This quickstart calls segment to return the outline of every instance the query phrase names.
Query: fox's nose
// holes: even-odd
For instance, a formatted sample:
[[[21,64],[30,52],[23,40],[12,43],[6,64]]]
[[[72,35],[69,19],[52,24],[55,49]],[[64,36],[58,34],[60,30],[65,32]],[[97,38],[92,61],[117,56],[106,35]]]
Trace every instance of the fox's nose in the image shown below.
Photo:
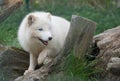
[[[52,40],[52,37],[47,38],[50,40]]]

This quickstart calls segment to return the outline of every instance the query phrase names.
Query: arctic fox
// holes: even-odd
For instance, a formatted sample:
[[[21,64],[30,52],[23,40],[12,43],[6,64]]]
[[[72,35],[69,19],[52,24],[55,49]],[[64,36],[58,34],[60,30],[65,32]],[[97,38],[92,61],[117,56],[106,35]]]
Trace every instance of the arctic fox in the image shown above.
[[[18,39],[21,45],[25,51],[29,52],[30,56],[30,62],[28,70],[27,69],[24,73],[24,75],[30,72],[34,71],[35,68],[37,64],[46,64],[52,61],[53,59],[63,47],[65,42],[66,37],[68,33],[70,25],[70,22],[63,18],[56,16],[52,15],[48,12],[32,12],[25,16],[25,17],[20,25],[19,29],[18,30]]]

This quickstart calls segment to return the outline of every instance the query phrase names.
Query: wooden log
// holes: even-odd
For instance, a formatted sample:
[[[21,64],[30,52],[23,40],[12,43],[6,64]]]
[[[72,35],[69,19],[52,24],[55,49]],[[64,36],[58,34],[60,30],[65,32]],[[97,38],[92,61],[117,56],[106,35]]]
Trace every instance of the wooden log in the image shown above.
[[[6,9],[1,13],[0,14],[0,23],[1,23],[11,15],[9,14],[11,14],[23,4],[22,1],[18,1],[20,2],[17,2],[12,5]]]
[[[87,51],[86,51],[88,48],[92,40],[93,34],[95,30],[96,25],[95,22],[92,21],[82,17],[80,17],[73,15],[72,17],[70,29],[68,35],[66,39],[66,42],[63,49],[59,52],[58,56],[56,56],[54,60],[50,63],[46,65],[43,65],[41,68],[30,74],[19,77],[14,81],[40,81],[44,80],[54,72],[55,72],[55,68],[59,69],[58,68],[58,66],[60,66],[62,62],[63,64],[64,60],[64,58],[65,60],[67,56],[74,50],[74,53],[76,53],[75,56],[80,58],[80,57],[84,55],[82,54],[86,54]]]
[[[0,45],[0,81],[14,81],[14,79],[21,75],[22,75],[22,74],[28,66],[29,62],[29,58],[28,60],[29,56],[29,54],[22,50],[15,48],[6,46]]]
[[[119,59],[120,53],[120,26],[117,27],[112,29],[110,29],[100,34],[95,36],[93,41],[95,41],[92,43],[96,44],[96,46],[99,50],[97,58],[100,58],[101,60],[101,62],[99,62],[99,66],[102,68],[103,68],[104,71],[102,75],[103,75],[103,78],[109,78],[109,80],[107,81],[120,81],[120,57]]]
[[[120,8],[120,0],[115,0],[116,2],[117,7]]]

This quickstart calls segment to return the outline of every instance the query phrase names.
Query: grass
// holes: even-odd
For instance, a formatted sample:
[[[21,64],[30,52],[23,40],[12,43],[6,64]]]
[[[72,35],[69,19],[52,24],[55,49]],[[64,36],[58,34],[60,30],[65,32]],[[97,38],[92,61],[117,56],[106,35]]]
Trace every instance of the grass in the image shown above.
[[[39,4],[33,4],[31,7],[31,11],[26,11],[25,6],[23,6],[19,9],[13,13],[13,14],[0,24],[0,44],[2,44],[16,47],[20,47],[20,46],[17,39],[17,31],[20,23],[26,14],[32,11],[37,11],[35,10],[43,11],[47,11],[55,15],[57,15],[65,18],[69,20],[70,22],[72,14],[75,14],[84,17],[88,18],[96,22],[97,22],[97,27],[95,33],[95,35],[100,33],[108,29],[115,27],[119,25],[120,17],[120,9],[118,8],[105,9],[103,10],[90,6],[82,5],[81,6],[77,5],[77,6],[74,4],[70,5],[66,4],[67,2],[67,0],[66,1],[66,3],[62,3],[56,2],[55,4],[51,3],[45,3],[41,5]],[[96,69],[93,68],[93,67],[96,62],[97,61],[89,62],[85,60],[79,60],[75,58],[76,57],[70,55],[67,59],[64,68],[68,77],[60,78],[53,77],[51,81],[85,81],[99,81],[95,78],[89,79],[92,74],[99,72],[98,68]],[[55,0],[57,1],[59,0]],[[63,80],[64,79],[66,80]]]
[[[32,10],[30,11],[34,11],[38,10],[42,11],[46,11],[50,12],[55,15],[61,16],[69,20],[70,22],[72,14],[74,14],[84,17],[88,18],[96,22],[97,22],[97,28],[95,34],[98,34],[106,30],[107,29],[115,27],[119,25],[120,17],[120,9],[114,8],[116,9],[104,10],[96,9],[96,8],[88,6],[78,6],[72,5],[72,8],[70,5],[66,6],[66,4],[62,4],[58,3],[54,4],[54,6],[49,3],[48,4],[38,5],[39,4],[32,5]],[[0,43],[5,44],[3,45],[8,45],[12,46],[19,47],[19,45],[17,39],[17,32],[19,25],[23,18],[27,13],[28,13],[30,12],[26,11],[25,7],[22,7],[19,9],[9,17],[3,22],[0,25]]]
[[[79,59],[73,55],[75,55],[76,54],[72,53],[70,54],[69,54],[65,60],[65,63],[63,65],[63,69],[66,74],[73,77],[74,79],[76,77],[78,80],[78,76],[81,80],[86,81],[90,80],[91,77],[91,80],[92,81],[95,77],[94,78],[90,76],[97,74],[95,73],[101,73],[99,72],[104,71],[98,67],[95,68],[95,66],[98,62],[99,61],[101,60],[99,59],[92,61],[86,60],[86,56],[85,58],[84,56]],[[97,77],[99,76],[95,76]],[[96,81],[95,79],[94,81]]]
[[[10,14],[12,15],[5,20],[5,21],[0,24],[0,43],[2,43],[4,45],[8,45],[16,47],[20,47],[20,46],[17,39],[17,32],[19,25],[23,18],[28,12],[23,9],[25,8],[22,7],[15,12],[16,13]]]
[[[74,6],[73,7],[69,6],[66,6],[65,8],[65,4],[56,4],[53,6],[50,4],[45,5],[47,4],[45,4],[40,6],[36,4],[32,6],[33,10],[49,11],[50,12],[53,14],[64,17],[65,18],[69,20],[71,19],[71,15],[74,14],[88,18],[96,22],[97,22],[97,28],[95,34],[98,34],[104,31],[105,30],[116,26],[119,25],[119,22],[120,18],[119,20],[120,14],[119,16],[120,9],[108,10],[104,11],[96,9],[92,7],[86,6],[76,6],[78,7]],[[0,31],[0,43],[7,45],[11,45],[16,47],[16,46],[18,47],[19,45],[17,41],[17,37],[16,33],[18,29],[18,27],[23,17],[28,13],[24,8],[23,6],[22,8],[18,10],[13,14],[6,20],[2,23],[1,22]]]
[[[59,73],[56,73],[49,77],[49,80],[52,81],[102,81],[104,80],[100,80],[99,77],[99,76],[98,74],[103,71],[103,70],[98,67],[94,68],[94,67],[99,60],[89,61],[84,58],[84,57],[81,59],[76,58],[73,53],[69,54],[65,60],[65,62],[60,66],[62,67],[58,69],[63,72]]]

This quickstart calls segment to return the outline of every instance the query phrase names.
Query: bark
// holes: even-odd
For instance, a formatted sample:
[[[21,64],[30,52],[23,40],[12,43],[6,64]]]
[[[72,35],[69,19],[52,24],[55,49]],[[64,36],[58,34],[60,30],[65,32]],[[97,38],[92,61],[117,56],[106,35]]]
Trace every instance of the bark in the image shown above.
[[[120,0],[116,0],[117,7],[120,8]]]
[[[2,23],[5,19],[9,17],[10,15],[11,14],[23,4],[22,1],[17,1],[19,2],[16,2],[7,8],[5,8],[3,12],[0,12],[0,23]]]
[[[100,34],[95,36],[93,42],[94,40],[94,44],[96,44],[96,46],[99,50],[97,58],[100,58],[101,60],[101,62],[99,62],[99,66],[104,69],[104,74],[101,74],[105,77],[109,78],[111,79],[107,81],[120,81],[120,57],[119,59],[120,53],[120,26],[117,27],[112,29],[110,29]]]
[[[15,48],[4,46],[0,45],[0,81],[15,81],[13,80],[19,76],[23,75],[23,73],[25,70],[26,69],[27,69],[29,63],[29,59],[27,58],[29,58],[28,53],[25,52],[25,51]]]
[[[59,52],[58,56],[56,56],[54,60],[50,63],[46,65],[44,65],[39,69],[32,73],[24,76],[19,77],[14,81],[40,81],[44,80],[49,76],[56,71],[55,69],[57,69],[58,72],[58,69],[61,69],[57,67],[59,67],[64,61],[64,58],[65,60],[67,56],[73,51],[74,51],[75,56],[80,58],[80,57],[84,55],[82,54],[86,54],[88,48],[92,40],[93,34],[95,30],[96,25],[93,21],[80,17],[73,15],[72,17],[70,29],[68,35],[66,39],[66,42],[63,49]],[[46,80],[49,81],[49,80],[50,79]]]

